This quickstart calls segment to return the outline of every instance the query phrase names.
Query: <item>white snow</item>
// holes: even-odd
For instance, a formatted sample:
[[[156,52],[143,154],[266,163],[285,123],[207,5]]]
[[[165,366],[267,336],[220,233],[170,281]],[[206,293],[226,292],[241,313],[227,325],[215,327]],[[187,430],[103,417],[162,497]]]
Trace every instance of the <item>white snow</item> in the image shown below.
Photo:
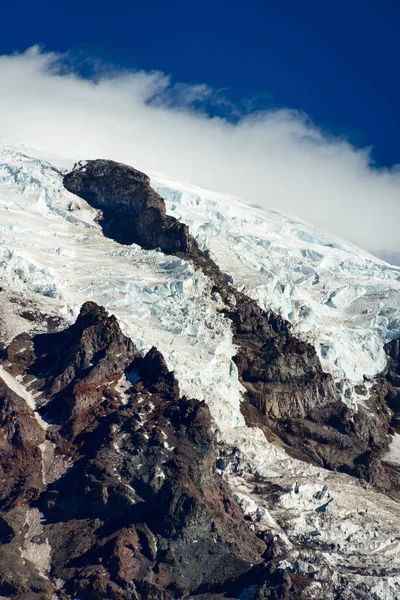
[[[72,466],[72,462],[70,459],[66,459],[64,455],[60,455],[56,453],[56,448],[55,444],[46,439],[42,444],[39,445],[42,455],[42,475],[43,483],[47,485],[55,481],[60,477]]]
[[[34,411],[36,407],[33,397],[18,380],[4,369],[2,365],[0,365],[0,377],[6,384],[9,388],[19,396],[24,399],[29,408],[33,409]]]
[[[281,214],[245,202],[237,198],[166,180],[156,177],[151,184],[165,199],[168,213],[186,223],[203,248],[209,248],[212,257],[222,269],[232,277],[237,287],[259,302],[260,307],[278,312],[292,323],[295,332],[315,346],[324,367],[338,379],[348,378],[351,386],[375,375],[383,369],[386,362],[383,343],[400,336],[400,268],[389,265],[345,241]]]
[[[125,405],[126,404],[128,403],[129,399],[129,390],[131,389],[131,385],[124,374],[120,378],[117,383],[115,387],[116,392],[121,396],[121,403]]]
[[[388,453],[384,456],[383,460],[388,463],[396,465],[400,465],[400,434],[395,433],[392,440],[391,444],[390,444]]]
[[[362,485],[358,480],[342,474],[326,471],[290,458],[283,450],[267,442],[260,429],[238,428],[225,437],[224,449],[230,446],[236,449],[229,458],[225,457],[223,475],[231,487],[235,496],[257,528],[272,530],[280,539],[287,551],[296,570],[305,574],[310,573],[324,583],[324,592],[319,597],[334,599],[332,584],[345,587],[348,594],[352,590],[364,593],[365,597],[389,600],[398,599],[400,591],[400,504],[368,487]],[[271,501],[259,491],[263,485],[273,483],[280,491]],[[367,595],[376,585],[381,590],[374,595]],[[354,568],[363,575],[354,577]]]

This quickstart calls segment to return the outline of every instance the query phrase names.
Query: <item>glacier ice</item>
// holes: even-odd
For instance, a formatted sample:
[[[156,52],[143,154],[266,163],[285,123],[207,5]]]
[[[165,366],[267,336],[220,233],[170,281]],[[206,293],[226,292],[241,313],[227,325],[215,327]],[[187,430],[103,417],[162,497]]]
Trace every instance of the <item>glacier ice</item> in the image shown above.
[[[371,378],[385,368],[386,360],[383,344],[400,336],[400,268],[392,266],[327,233],[318,231],[310,226],[261,207],[250,205],[237,198],[158,178],[152,180],[153,188],[165,198],[168,212],[188,225],[192,233],[220,267],[232,277],[235,285],[259,303],[262,308],[279,313],[291,323],[295,333],[315,346],[325,370],[338,379],[348,379],[353,385]]]

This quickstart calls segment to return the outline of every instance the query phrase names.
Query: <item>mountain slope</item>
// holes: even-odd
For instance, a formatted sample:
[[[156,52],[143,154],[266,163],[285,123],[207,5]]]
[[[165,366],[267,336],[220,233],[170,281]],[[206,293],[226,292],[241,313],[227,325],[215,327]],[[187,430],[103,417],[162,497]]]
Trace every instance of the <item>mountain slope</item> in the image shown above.
[[[225,494],[224,506],[232,506],[237,532],[232,541],[249,576],[245,582],[233,575],[228,563],[183,587],[176,585],[170,572],[153,597],[178,597],[189,594],[229,592],[238,594],[242,585],[252,597],[347,598],[397,598],[400,584],[398,550],[398,478],[393,445],[389,463],[382,462],[396,424],[400,369],[397,339],[399,332],[399,271],[348,245],[327,238],[306,226],[231,198],[162,181],[151,181],[133,169],[108,161],[81,163],[68,175],[33,152],[4,147],[1,160],[2,308],[3,335],[4,427],[9,428],[9,414],[23,424],[27,419],[13,403],[39,408],[36,430],[28,434],[30,451],[35,456],[25,478],[35,481],[33,498],[10,480],[3,497],[19,494],[22,505],[20,518],[40,529],[35,510],[42,512],[49,484],[47,471],[57,471],[51,484],[62,499],[69,487],[68,474],[58,473],[52,453],[41,456],[40,446],[51,444],[77,467],[82,446],[75,447],[74,403],[58,382],[50,385],[52,362],[44,357],[39,372],[32,371],[31,340],[42,340],[71,325],[87,300],[95,300],[116,316],[123,331],[133,340],[137,357],[155,345],[163,353],[166,364],[162,377],[163,394],[171,383],[168,369],[173,370],[182,394],[206,403],[211,419],[201,436],[215,446],[216,464],[198,462],[199,478],[211,477],[209,514],[218,515],[218,494]],[[40,544],[26,536],[27,580],[20,585],[33,590],[32,577],[47,577],[49,591],[58,579],[65,581],[64,533],[46,537],[42,530]],[[126,376],[118,379],[95,428],[122,417],[125,409],[137,414],[135,385]],[[17,540],[12,537],[12,517],[4,513],[5,557],[17,553]],[[59,594],[79,593],[85,599],[93,582],[77,588],[79,578],[75,572]],[[68,354],[65,366],[74,390],[87,375],[71,369],[75,359]],[[190,570],[210,552],[205,549],[194,555],[185,550]],[[132,465],[137,446],[124,449],[124,461]],[[72,517],[61,502],[57,518],[69,522]],[[82,468],[85,478],[92,467],[86,449]],[[91,387],[84,403],[98,402],[98,392]],[[120,463],[106,481],[125,477]],[[84,492],[77,490],[73,502],[84,502]],[[105,598],[110,592],[100,586],[96,598]],[[93,380],[104,386],[102,367]],[[170,435],[176,436],[181,424],[173,422]],[[105,451],[113,453],[113,440],[107,438]],[[103,544],[89,558],[103,557]],[[115,597],[133,593],[128,584]],[[185,524],[180,521],[176,534],[184,535]],[[121,351],[112,348],[108,359],[116,357]],[[25,458],[14,467],[24,472]],[[31,559],[38,553],[43,557],[40,564]],[[84,367],[96,371],[96,360]],[[97,451],[88,440],[82,447]],[[176,465],[164,483],[175,477]],[[251,562],[263,565],[253,572]],[[118,365],[120,375],[128,365]],[[95,568],[91,576],[102,579]],[[165,205],[154,189],[167,199]],[[160,564],[157,551],[152,561]],[[180,439],[191,438],[185,430]],[[49,425],[44,431],[40,419]]]

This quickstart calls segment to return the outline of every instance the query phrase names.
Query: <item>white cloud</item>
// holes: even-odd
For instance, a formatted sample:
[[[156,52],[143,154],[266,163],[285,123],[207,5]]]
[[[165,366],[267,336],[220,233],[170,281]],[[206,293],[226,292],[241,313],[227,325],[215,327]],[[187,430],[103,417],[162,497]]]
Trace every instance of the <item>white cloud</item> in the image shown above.
[[[357,150],[344,140],[329,136],[313,125],[305,115],[291,110],[262,111],[244,116],[234,123],[218,118],[209,118],[201,108],[203,102],[223,103],[224,99],[204,85],[173,84],[168,76],[159,72],[102,72],[92,80],[81,78],[62,56],[34,47],[22,54],[0,57],[0,138],[22,143],[54,153],[79,159],[105,157],[128,163],[142,170],[163,173],[170,179],[178,179],[236,195],[298,217],[331,231],[389,260],[399,260],[400,238],[400,169],[377,169],[372,166],[368,149]]]

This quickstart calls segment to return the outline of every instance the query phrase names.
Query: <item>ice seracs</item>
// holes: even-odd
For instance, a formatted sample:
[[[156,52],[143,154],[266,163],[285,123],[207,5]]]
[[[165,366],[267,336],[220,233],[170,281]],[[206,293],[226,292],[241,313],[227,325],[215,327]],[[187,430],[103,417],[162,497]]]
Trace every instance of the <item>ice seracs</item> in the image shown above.
[[[400,268],[387,264],[364,251],[325,232],[321,232],[306,224],[262,207],[249,204],[237,198],[166,180],[157,175],[152,181],[153,187],[165,198],[168,212],[188,225],[191,231],[203,248],[207,248],[220,268],[233,278],[234,285],[259,302],[262,308],[275,311],[291,322],[295,332],[315,346],[324,368],[339,380],[346,379],[354,385],[374,376],[385,368],[386,358],[383,348],[384,343],[400,336]],[[356,403],[357,397],[352,389],[352,398]]]

